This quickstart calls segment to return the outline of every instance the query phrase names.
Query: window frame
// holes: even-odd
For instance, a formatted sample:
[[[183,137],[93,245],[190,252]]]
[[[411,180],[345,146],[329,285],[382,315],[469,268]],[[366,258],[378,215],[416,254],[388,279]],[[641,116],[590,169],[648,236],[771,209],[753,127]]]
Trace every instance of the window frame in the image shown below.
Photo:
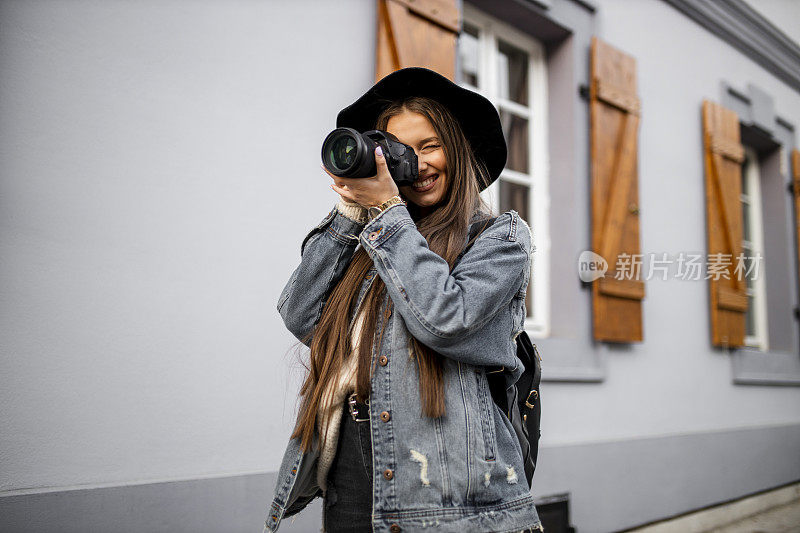
[[[745,258],[754,257],[764,258],[764,230],[762,210],[761,181],[760,163],[757,153],[752,147],[745,145],[744,148],[749,164],[742,169],[743,174],[742,178],[747,184],[747,195],[742,190],[740,197],[744,209],[748,209],[750,216],[742,219],[743,227],[742,239]],[[753,313],[754,335],[745,334],[744,345],[768,352],[768,330],[767,317],[765,271],[762,264],[758,263],[756,276],[746,288],[747,295],[752,297],[752,309],[748,308],[747,313]],[[744,237],[745,233],[749,233],[751,240],[747,241]],[[749,228],[745,231],[744,225],[749,221]]]
[[[533,316],[525,317],[525,329],[532,337],[539,338],[550,336],[550,246],[549,213],[550,200],[548,182],[549,166],[547,128],[548,124],[547,105],[548,101],[545,47],[532,37],[487,14],[468,4],[463,5],[463,22],[478,29],[478,88],[461,80],[461,68],[457,68],[457,84],[483,94],[497,109],[527,119],[529,174],[504,168],[497,180],[480,194],[495,212],[499,212],[499,186],[501,181],[526,186],[528,190],[527,206],[533,220],[526,220],[532,230],[534,250],[531,268],[532,299],[530,303]],[[498,39],[528,53],[528,66],[527,75],[528,85],[527,106],[498,97],[499,82],[497,69]]]

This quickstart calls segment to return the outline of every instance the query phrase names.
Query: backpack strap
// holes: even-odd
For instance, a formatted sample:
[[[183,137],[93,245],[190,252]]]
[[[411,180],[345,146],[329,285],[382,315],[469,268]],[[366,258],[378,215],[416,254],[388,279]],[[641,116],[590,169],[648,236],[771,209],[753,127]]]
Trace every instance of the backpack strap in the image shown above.
[[[487,228],[493,224],[497,217],[493,217],[491,218],[485,219],[474,222],[469,226],[469,237],[467,240],[467,244],[458,256],[455,263],[452,264],[454,269],[463,256],[471,247],[475,238],[483,232],[483,230]]]
[[[489,217],[491,218],[484,219],[474,222],[470,225],[469,232],[469,240],[471,241],[475,238],[487,228],[491,226],[495,222],[498,217]]]
[[[472,223],[469,227],[468,239],[465,247],[459,255],[456,261],[456,265],[469,249],[478,235],[493,224],[498,217],[489,217],[491,218],[482,219]]]

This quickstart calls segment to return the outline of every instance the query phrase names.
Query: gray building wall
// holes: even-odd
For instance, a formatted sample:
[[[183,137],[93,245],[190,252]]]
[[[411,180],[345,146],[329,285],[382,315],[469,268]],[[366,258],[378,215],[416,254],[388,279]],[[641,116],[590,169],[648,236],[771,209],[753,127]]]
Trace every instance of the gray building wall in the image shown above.
[[[261,531],[272,493],[270,473],[260,485],[213,485],[221,479],[276,471],[289,433],[301,368],[289,350],[294,342],[275,309],[280,290],[299,259],[301,238],[338,200],[319,166],[320,141],[335,125],[335,114],[373,81],[374,5],[364,0],[328,2],[186,1],[1,1],[0,8],[0,298],[0,529],[20,531],[26,523],[38,523],[38,530],[110,531],[114,530]],[[169,482],[186,480],[188,488],[175,489]]]
[[[0,4],[0,270],[2,371],[0,375],[0,531],[260,531],[290,428],[302,369],[275,308],[278,294],[298,260],[300,239],[337,201],[317,163],[320,141],[334,125],[335,114],[373,82],[375,2],[195,2],[5,1]],[[706,242],[700,104],[705,97],[730,106],[730,87],[746,94],[750,83],[772,98],[775,113],[788,125],[800,125],[800,94],[757,63],[664,1],[593,0],[592,4],[552,0],[546,16],[568,30],[548,42],[551,225],[552,336],[537,341],[544,358],[542,449],[532,492],[538,497],[570,492],[573,525],[581,532],[621,529],[800,479],[800,387],[737,383],[738,364],[753,372],[797,357],[797,321],[790,322],[787,349],[748,360],[710,347],[706,282],[649,280],[643,307],[645,342],[625,346],[591,343],[591,293],[578,282],[577,255],[589,247],[588,105],[578,89],[588,83],[588,42],[593,34],[635,57],[643,112],[638,136],[642,252],[704,252]],[[475,2],[498,16],[512,16],[533,35],[542,30],[522,2]],[[317,531],[320,501],[280,526],[287,531]],[[773,6],[773,13],[800,15],[800,4]]]

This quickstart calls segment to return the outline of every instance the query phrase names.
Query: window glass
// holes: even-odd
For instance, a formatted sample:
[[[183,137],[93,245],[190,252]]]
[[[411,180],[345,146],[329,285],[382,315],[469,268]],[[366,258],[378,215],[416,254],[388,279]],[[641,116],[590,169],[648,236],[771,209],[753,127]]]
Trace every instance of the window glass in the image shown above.
[[[529,173],[529,153],[528,130],[528,120],[524,118],[517,116],[501,108],[499,111],[502,127],[508,148],[508,156],[506,168],[527,174]]]
[[[767,328],[765,311],[766,307],[766,295],[761,262],[759,258],[764,256],[763,225],[761,211],[761,203],[759,162],[756,154],[751,148],[746,146],[744,159],[741,169],[742,176],[741,201],[742,225],[742,265],[737,257],[732,257],[733,267],[731,275],[738,277],[744,282],[748,307],[745,313],[745,344],[764,350],[768,348],[766,334]]]
[[[742,205],[743,237],[744,241],[751,241],[751,229],[750,210],[749,184],[750,162],[749,157],[746,155],[742,165],[741,178],[741,199]]]
[[[528,204],[529,190],[528,186],[510,182],[500,177],[499,190],[499,209],[501,213],[512,209],[517,211],[522,218],[530,221]]]
[[[498,82],[498,95],[502,98],[527,106],[528,102],[528,54],[525,52],[501,40],[498,40],[497,68],[499,77]]]
[[[742,165],[741,180],[741,191],[743,195],[747,195],[749,191],[748,190],[748,177],[750,162],[749,157],[746,155]]]
[[[458,41],[458,50],[460,62],[461,81],[477,88],[479,81],[479,59],[478,36],[478,29],[465,22]]]
[[[743,239],[749,242],[751,239],[751,225],[752,223],[750,219],[750,207],[748,201],[742,201],[743,213]]]
[[[530,94],[532,87],[540,85],[539,77],[544,75],[543,49],[539,43],[505,24],[475,10],[465,3],[463,27],[458,39],[458,83],[472,90],[478,90],[497,107],[508,152],[506,164],[499,178],[482,195],[497,214],[513,209],[532,227],[535,216],[546,218],[547,206],[539,204],[545,196],[538,195],[537,185],[542,177],[534,176],[535,168],[540,162],[533,152],[532,140],[534,135],[539,136],[539,125],[532,121],[535,99],[542,96]],[[526,297],[526,328],[533,332],[544,332],[547,328],[548,291],[544,284],[548,274],[546,251],[542,251],[532,257],[532,269]],[[546,185],[542,185],[542,194],[546,195]],[[541,232],[546,232],[547,228],[544,222]],[[537,261],[541,268],[536,268]]]
[[[747,295],[748,310],[746,313],[746,329],[745,334],[748,336],[752,336],[756,334],[755,319],[754,314],[751,310],[753,309],[755,304],[755,300],[752,294]]]
[[[526,221],[532,220],[531,216],[529,199],[530,191],[529,186],[510,182],[500,177],[499,182],[499,212],[502,213],[512,209],[516,211]],[[526,316],[533,316],[533,289],[534,283],[529,282],[527,289],[526,302]]]

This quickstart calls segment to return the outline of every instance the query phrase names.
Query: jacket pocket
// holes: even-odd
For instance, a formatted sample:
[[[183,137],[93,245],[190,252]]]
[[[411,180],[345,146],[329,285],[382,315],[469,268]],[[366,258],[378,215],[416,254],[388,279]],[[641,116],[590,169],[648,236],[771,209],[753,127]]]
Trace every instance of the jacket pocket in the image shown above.
[[[496,440],[494,418],[494,401],[491,395],[484,367],[477,367],[475,371],[477,383],[477,394],[480,412],[480,420],[482,431],[485,452],[483,457],[487,461],[495,461]]]

